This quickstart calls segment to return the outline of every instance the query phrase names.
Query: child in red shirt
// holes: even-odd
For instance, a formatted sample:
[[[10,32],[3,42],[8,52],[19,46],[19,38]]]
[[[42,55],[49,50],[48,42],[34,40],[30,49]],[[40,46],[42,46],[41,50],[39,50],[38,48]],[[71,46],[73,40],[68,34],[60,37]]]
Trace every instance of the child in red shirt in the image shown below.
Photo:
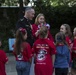
[[[17,30],[16,34],[16,38],[14,48],[13,54],[15,55],[16,61],[16,66],[17,74],[20,75],[29,75],[31,63],[32,52],[30,44],[25,41],[27,38],[27,33],[26,29],[22,28],[21,28]]]
[[[43,14],[38,14],[35,20],[35,24],[32,25],[32,33],[35,39],[35,40],[39,38],[39,31],[41,27],[42,26],[46,26],[48,29],[48,38],[52,41],[54,41],[52,36],[50,32],[50,25],[45,22],[45,18]]]
[[[2,50],[0,50],[0,75],[6,75],[5,69],[5,65],[8,60],[8,59],[5,52]],[[0,41],[0,48],[1,46],[1,39]]]
[[[72,50],[72,54],[73,62],[72,73],[75,75],[76,73],[76,26],[73,31],[74,38]]]
[[[56,57],[54,57],[56,53],[56,49],[52,41],[47,38],[48,32],[48,30],[46,26],[42,26],[40,30],[39,36],[40,35],[39,39],[35,41],[37,42],[35,42],[33,48],[35,55],[35,69],[34,67],[35,71],[35,75],[52,75],[53,71],[54,58]]]

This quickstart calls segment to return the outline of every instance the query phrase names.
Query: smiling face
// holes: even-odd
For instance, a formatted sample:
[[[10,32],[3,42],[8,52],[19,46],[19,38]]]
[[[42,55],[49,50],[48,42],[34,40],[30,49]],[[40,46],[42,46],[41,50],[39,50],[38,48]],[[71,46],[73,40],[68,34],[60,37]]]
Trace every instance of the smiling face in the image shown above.
[[[61,33],[62,31],[65,35],[67,31],[66,30],[65,26],[61,25],[60,30]]]
[[[45,20],[44,16],[40,16],[38,19],[39,24],[46,22],[45,21]]]
[[[31,10],[27,12],[28,16],[28,19],[31,20],[34,18],[35,13],[34,9],[31,9]]]

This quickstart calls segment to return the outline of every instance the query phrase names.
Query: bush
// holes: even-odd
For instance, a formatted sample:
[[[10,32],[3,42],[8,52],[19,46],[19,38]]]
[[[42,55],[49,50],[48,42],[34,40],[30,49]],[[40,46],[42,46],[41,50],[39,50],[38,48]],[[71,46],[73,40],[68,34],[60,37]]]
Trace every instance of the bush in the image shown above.
[[[76,25],[76,7],[75,6],[71,7],[65,6],[59,6],[55,7],[49,6],[45,7],[47,6],[42,5],[42,8],[37,7],[39,6],[35,7],[36,12],[36,16],[38,13],[43,13],[45,16],[47,24],[48,22],[51,26],[51,32],[53,36],[53,38],[55,34],[59,31],[60,25],[64,23],[68,23],[71,27],[73,29]],[[15,32],[16,21],[17,23],[19,16],[18,18],[19,14],[18,15],[19,11],[19,8],[0,8],[0,35],[3,39],[3,49],[4,47],[5,51],[8,51],[8,40],[9,38],[13,38],[14,37],[13,32]]]

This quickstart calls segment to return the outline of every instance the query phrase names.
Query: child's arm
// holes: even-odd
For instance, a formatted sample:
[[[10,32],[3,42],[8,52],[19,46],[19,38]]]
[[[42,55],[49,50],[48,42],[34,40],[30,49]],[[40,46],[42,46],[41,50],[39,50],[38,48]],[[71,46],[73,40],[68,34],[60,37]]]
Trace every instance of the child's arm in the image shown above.
[[[54,63],[55,61],[55,55],[52,55],[52,59],[53,67],[53,73],[55,73]]]
[[[52,55],[52,59],[53,65],[54,66],[55,59],[55,55]]]

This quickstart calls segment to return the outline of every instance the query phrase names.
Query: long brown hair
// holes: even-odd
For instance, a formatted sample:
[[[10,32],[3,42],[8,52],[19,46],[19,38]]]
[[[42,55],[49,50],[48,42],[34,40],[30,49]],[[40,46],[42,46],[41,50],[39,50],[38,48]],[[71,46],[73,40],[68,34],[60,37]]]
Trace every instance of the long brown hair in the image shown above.
[[[40,29],[39,33],[40,37],[41,38],[45,38],[48,33],[48,28],[46,26],[42,26]]]
[[[22,42],[24,42],[25,41],[23,36],[27,33],[25,29],[21,28],[17,30],[16,33],[16,38],[14,47],[14,51],[17,55],[20,54],[21,50],[21,46]]]

